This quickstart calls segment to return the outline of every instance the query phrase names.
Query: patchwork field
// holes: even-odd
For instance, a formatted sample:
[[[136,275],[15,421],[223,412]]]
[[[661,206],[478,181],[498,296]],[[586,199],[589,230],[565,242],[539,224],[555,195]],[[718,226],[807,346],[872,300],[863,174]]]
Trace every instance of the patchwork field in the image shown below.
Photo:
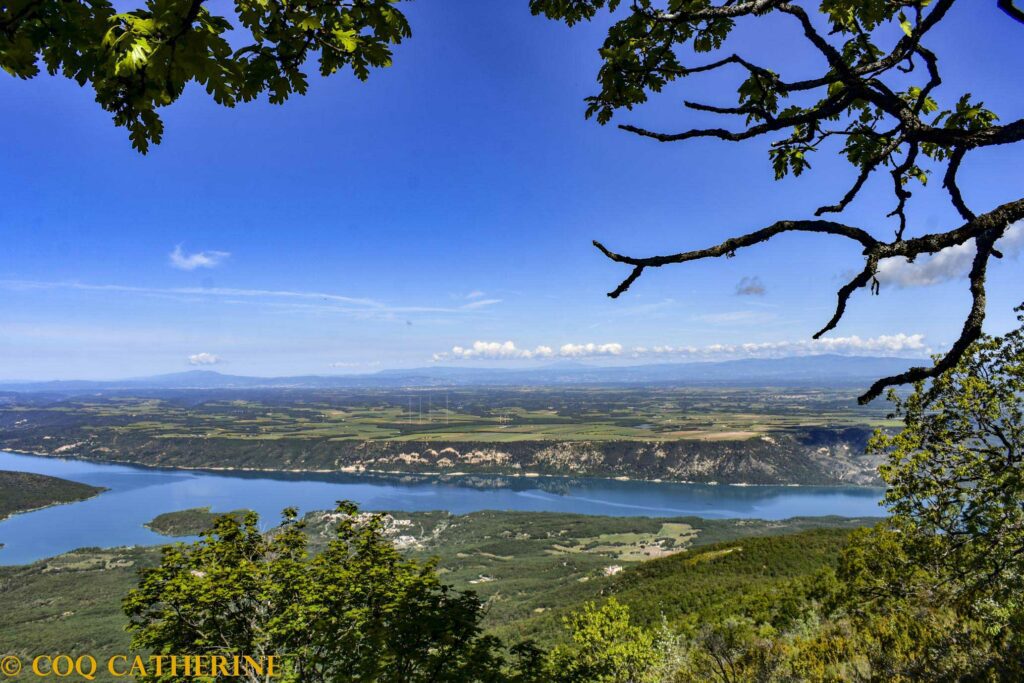
[[[698,389],[690,388],[634,389],[590,388],[568,389],[523,388],[519,389],[422,389],[352,392],[234,392],[246,398],[222,399],[216,393],[182,398],[113,397],[95,401],[71,400],[47,404],[24,397],[0,408],[0,425],[6,430],[28,430],[44,425],[56,431],[78,427],[118,434],[165,438],[239,439],[265,441],[285,439],[381,441],[460,441],[465,442],[647,440],[739,440],[796,428],[874,426],[888,426],[884,408],[857,407],[854,391],[801,389]]]
[[[28,394],[0,397],[0,449],[40,454],[166,467],[343,472],[487,473],[639,478],[655,480],[756,484],[877,485],[877,461],[864,450],[875,428],[893,426],[882,407],[858,407],[852,389],[777,388],[467,387],[447,389],[363,390],[212,390],[164,391],[149,395],[91,395],[87,398],[56,398]]]

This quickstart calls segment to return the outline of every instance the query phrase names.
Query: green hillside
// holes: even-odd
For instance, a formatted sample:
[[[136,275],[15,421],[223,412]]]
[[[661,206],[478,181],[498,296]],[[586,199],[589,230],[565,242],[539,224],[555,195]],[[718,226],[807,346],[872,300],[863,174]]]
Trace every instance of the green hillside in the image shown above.
[[[836,518],[798,518],[784,521],[629,518],[602,517],[572,514],[488,511],[456,516],[445,512],[392,513],[386,533],[408,556],[437,557],[442,580],[461,590],[474,589],[488,604],[484,626],[512,642],[529,636],[549,645],[563,636],[560,617],[588,600],[614,594],[634,608],[638,619],[656,622],[662,610],[680,624],[718,610],[737,609],[735,598],[740,591],[764,595],[793,577],[807,576],[832,560],[851,529],[874,521]],[[0,567],[0,611],[5,614],[4,643],[12,653],[27,655],[36,651],[87,651],[97,656],[122,652],[128,647],[120,601],[135,584],[139,569],[159,562],[159,548],[92,549],[84,549],[22,567]],[[185,522],[207,523],[209,511],[188,510],[168,516],[168,530],[183,531]],[[329,513],[312,513],[307,519],[315,545],[331,536]]]
[[[177,538],[201,535],[213,527],[215,520],[224,515],[229,515],[236,518],[240,518],[245,515],[246,510],[238,510],[224,513],[212,511],[210,507],[204,507],[159,514],[145,526],[155,532],[165,536]]]
[[[105,489],[49,476],[19,472],[0,471],[0,519],[16,513],[57,504],[73,502],[83,500],[99,494]]]
[[[630,608],[631,617],[638,624],[656,628],[663,620],[677,630],[691,633],[702,623],[721,620],[733,615],[749,616],[758,622],[773,622],[788,619],[787,610],[795,610],[801,585],[825,567],[834,565],[849,536],[848,529],[820,528],[776,536],[748,537],[694,548],[690,551],[657,559],[630,567],[602,582],[584,582],[559,593],[559,605],[528,618],[498,627],[495,632],[510,641],[534,639],[544,644],[550,644],[564,637],[562,618],[588,600],[600,601],[612,596]]]

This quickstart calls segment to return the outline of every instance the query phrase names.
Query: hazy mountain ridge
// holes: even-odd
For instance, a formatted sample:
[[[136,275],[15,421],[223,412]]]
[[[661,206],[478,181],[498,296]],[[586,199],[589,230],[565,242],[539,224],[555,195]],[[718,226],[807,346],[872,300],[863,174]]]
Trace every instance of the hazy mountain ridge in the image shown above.
[[[93,392],[147,389],[313,388],[395,387],[406,386],[539,385],[608,384],[783,385],[846,385],[872,381],[880,377],[898,373],[913,365],[922,364],[922,359],[860,356],[820,355],[816,356],[620,366],[601,366],[581,364],[556,364],[535,368],[477,368],[444,366],[399,370],[383,370],[375,373],[354,375],[314,375],[283,377],[261,377],[223,374],[209,369],[122,380],[60,380],[33,382],[0,382],[0,392]]]

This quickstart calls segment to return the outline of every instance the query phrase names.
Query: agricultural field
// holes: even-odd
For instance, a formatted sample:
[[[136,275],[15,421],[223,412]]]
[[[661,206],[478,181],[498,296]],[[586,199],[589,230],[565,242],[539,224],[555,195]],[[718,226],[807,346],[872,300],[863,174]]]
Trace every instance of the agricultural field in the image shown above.
[[[476,388],[377,390],[192,390],[140,396],[104,395],[55,400],[23,393],[0,404],[0,450],[165,467],[338,472],[481,473],[643,478],[654,480],[760,484],[877,485],[877,461],[864,450],[874,429],[894,426],[881,406],[857,407],[854,390],[799,388],[482,387]]]
[[[857,407],[853,391],[818,389],[694,389],[541,388],[489,389],[425,389],[337,392],[234,392],[240,396],[229,399],[197,392],[194,396],[166,398],[115,397],[92,401],[78,399],[46,404],[23,399],[0,407],[0,426],[5,432],[29,429],[42,423],[56,430],[73,427],[107,431],[113,435],[139,435],[155,438],[236,439],[266,441],[285,439],[380,441],[452,441],[467,442],[640,440],[645,441],[707,440],[740,440],[795,428],[889,426],[884,407]]]

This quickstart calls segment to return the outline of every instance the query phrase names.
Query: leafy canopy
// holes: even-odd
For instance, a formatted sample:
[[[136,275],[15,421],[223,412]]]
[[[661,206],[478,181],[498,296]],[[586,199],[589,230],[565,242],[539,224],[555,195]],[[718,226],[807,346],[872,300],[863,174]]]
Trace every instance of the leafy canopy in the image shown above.
[[[124,602],[134,649],[151,653],[263,657],[275,654],[285,665],[280,681],[313,682],[373,681],[381,683],[448,683],[504,681],[497,640],[480,634],[481,604],[475,594],[456,592],[439,581],[433,564],[406,560],[382,534],[383,516],[357,513],[354,505],[341,503],[335,514],[336,534],[321,553],[310,556],[306,531],[293,510],[285,510],[283,524],[268,534],[261,533],[255,512],[241,519],[223,516],[205,538],[194,544],[165,547],[160,565],[144,572],[139,585]],[[153,682],[176,683],[176,678],[167,673],[142,679]],[[256,670],[246,669],[247,680],[261,680]]]
[[[976,343],[958,366],[926,385],[920,382],[908,397],[890,396],[905,425],[897,434],[878,433],[871,444],[873,451],[889,455],[880,472],[889,487],[886,496],[895,528],[911,556],[924,566],[947,577],[959,601],[970,604],[997,604],[1011,610],[1024,610],[1024,456],[1024,326],[1001,337],[986,337]]]
[[[119,12],[111,0],[13,0],[0,5],[0,67],[17,78],[35,78],[43,68],[51,75],[59,74],[93,88],[99,105],[113,114],[114,124],[128,128],[133,146],[144,153],[163,136],[163,124],[156,110],[177,101],[190,81],[199,82],[218,104],[231,107],[238,102],[249,102],[265,91],[272,103],[284,103],[293,93],[304,94],[308,87],[306,64],[315,57],[319,74],[326,77],[347,68],[360,80],[367,79],[372,69],[391,65],[392,47],[411,35],[406,18],[396,6],[401,0],[236,0],[232,18],[213,13],[204,0],[148,0],[143,8]]]
[[[549,679],[561,683],[656,683],[651,672],[659,654],[654,648],[655,640],[651,632],[630,623],[629,609],[611,597],[603,606],[591,602],[584,604],[581,610],[565,617],[564,623],[571,642],[557,647],[548,656]]]

